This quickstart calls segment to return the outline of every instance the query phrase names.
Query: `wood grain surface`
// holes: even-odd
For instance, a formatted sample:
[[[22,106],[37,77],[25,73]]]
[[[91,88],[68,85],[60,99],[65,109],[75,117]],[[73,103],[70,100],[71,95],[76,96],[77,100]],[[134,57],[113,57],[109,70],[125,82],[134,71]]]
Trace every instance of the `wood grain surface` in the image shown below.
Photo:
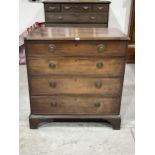
[[[119,98],[100,98],[92,97],[86,98],[88,97],[84,97],[58,96],[51,97],[47,96],[43,96],[33,97],[32,95],[31,100],[32,104],[31,105],[31,109],[33,114],[85,114],[89,115],[93,114],[96,115],[100,114],[104,115],[113,114],[119,114],[120,100]],[[55,106],[51,105],[55,103]]]
[[[29,71],[30,75],[96,75],[104,77],[117,76],[123,76],[125,64],[125,59],[123,58],[104,58],[96,57],[98,58],[89,57],[91,58],[85,57],[70,57],[64,58],[60,57],[52,58],[45,58],[41,57],[43,58],[30,58],[28,59],[29,63],[28,68],[29,66]]]
[[[25,37],[25,40],[62,40],[99,40],[124,40],[128,41],[129,39],[129,37],[128,36],[124,34],[120,31],[116,29],[112,28],[107,29],[107,28],[92,28],[86,27],[88,28],[70,27],[42,27],[35,29],[31,32]]]
[[[120,78],[90,78],[84,77],[86,78],[78,77],[53,77],[49,77],[45,76],[41,77],[36,76],[38,77],[31,77],[31,84],[30,82],[31,90],[31,94],[34,95],[45,95],[50,94],[48,95],[63,94],[68,94],[85,95],[89,95],[87,94],[94,95],[98,95],[115,96],[119,96],[121,95],[122,83],[122,79]],[[99,85],[97,88],[96,85]]]
[[[27,51],[29,56],[41,55],[56,56],[125,56],[126,54],[127,45],[127,41],[86,41],[31,41],[27,46]],[[102,44],[104,47],[103,51],[99,51],[99,49]],[[52,47],[52,50],[49,48]]]

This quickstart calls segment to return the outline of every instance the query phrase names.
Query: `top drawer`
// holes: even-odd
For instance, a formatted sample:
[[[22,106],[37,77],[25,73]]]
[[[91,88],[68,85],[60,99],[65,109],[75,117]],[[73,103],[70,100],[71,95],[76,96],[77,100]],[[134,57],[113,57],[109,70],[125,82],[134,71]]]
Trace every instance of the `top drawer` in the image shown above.
[[[93,11],[96,12],[108,12],[109,10],[109,4],[94,4],[93,7]]]
[[[49,3],[48,5],[48,3],[44,5],[45,11],[50,12],[59,12],[60,10],[60,4],[55,4]]]
[[[37,42],[33,41],[29,43],[26,45],[29,57],[30,56],[37,55],[41,55],[60,56],[98,56],[102,55],[109,56],[125,56],[126,51],[127,47],[127,42],[125,41],[43,41]]]

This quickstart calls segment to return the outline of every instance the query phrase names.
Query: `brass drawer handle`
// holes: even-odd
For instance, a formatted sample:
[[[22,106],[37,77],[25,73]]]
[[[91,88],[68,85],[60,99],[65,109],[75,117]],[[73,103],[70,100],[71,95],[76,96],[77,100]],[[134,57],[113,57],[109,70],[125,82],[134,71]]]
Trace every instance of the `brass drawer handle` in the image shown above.
[[[72,7],[67,6],[63,7],[67,10],[68,10]]]
[[[50,6],[49,9],[51,10],[55,10],[57,8],[53,6]]]
[[[97,108],[100,107],[101,103],[100,105],[100,102],[97,102],[93,105]]]
[[[54,69],[56,66],[57,65],[53,63],[49,63],[49,68],[50,68]]]
[[[49,86],[52,88],[56,88],[57,84],[55,81],[51,81],[53,82],[49,82]]]
[[[102,6],[97,8],[100,10],[104,9],[103,8]]]
[[[100,88],[102,87],[102,83],[100,81],[96,81],[98,82],[95,82],[95,87],[99,89]]]
[[[88,6],[84,6],[83,8],[84,10],[88,10],[90,8]]]
[[[62,16],[58,16],[59,21],[60,20],[63,20],[63,17]]]
[[[49,44],[48,49],[49,52],[54,52],[55,48],[55,45],[53,44]]]
[[[97,17],[91,16],[90,19],[95,20],[96,18]]]
[[[103,53],[105,49],[105,45],[103,44],[101,44],[97,46],[97,48],[98,52],[99,52]]]
[[[103,67],[103,63],[102,62],[98,62],[96,65],[97,68],[99,69]]]
[[[53,108],[57,107],[58,103],[57,105],[57,102],[53,101],[55,102],[51,102],[51,107]]]

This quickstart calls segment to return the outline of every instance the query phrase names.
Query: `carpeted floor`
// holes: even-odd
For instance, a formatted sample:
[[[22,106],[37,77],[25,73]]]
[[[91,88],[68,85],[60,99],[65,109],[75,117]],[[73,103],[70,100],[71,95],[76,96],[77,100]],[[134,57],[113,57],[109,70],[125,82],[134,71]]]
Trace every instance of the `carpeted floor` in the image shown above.
[[[134,119],[135,115],[134,110],[135,102],[134,95],[134,91],[135,83],[134,79],[135,65],[126,65],[126,70],[124,84],[122,100],[121,114],[122,118],[122,123],[121,130],[112,130],[112,128],[101,123],[55,123],[51,123],[43,125],[39,129],[35,130],[29,130],[28,117],[30,112],[29,103],[28,89],[27,80],[26,69],[25,65],[21,65],[19,70],[20,80],[20,105],[19,109],[20,113],[20,118],[19,122],[20,126],[20,155],[81,155],[134,155]]]

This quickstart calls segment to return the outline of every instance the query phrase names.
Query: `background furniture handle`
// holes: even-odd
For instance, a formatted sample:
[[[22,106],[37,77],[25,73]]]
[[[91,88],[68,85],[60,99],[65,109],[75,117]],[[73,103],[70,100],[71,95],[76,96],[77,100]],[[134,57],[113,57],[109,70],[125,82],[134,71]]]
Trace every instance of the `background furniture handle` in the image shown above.
[[[62,16],[58,16],[58,19],[61,20],[64,18]]]
[[[88,10],[90,8],[88,6],[84,6],[83,8],[84,10]]]
[[[57,102],[51,102],[51,107],[55,108],[56,106],[57,108]]]
[[[49,9],[51,10],[55,10],[57,8],[55,7],[50,6]]]
[[[99,10],[102,10],[104,8],[102,7],[98,7]]]
[[[93,20],[95,20],[95,17],[93,16],[89,17]]]
[[[55,48],[55,45],[54,44],[50,44],[48,47],[48,51],[50,52],[54,52]]]
[[[95,87],[99,89],[100,88],[102,87],[102,83],[100,81],[96,81],[98,82],[95,82]]]
[[[98,53],[99,52],[104,52],[105,48],[105,45],[103,44],[101,44],[97,46]]]
[[[103,67],[103,63],[102,62],[98,62],[96,65],[97,68],[99,69]]]
[[[65,5],[65,9],[68,10],[72,7],[66,6]]]
[[[49,82],[49,86],[52,88],[55,88],[57,84],[55,81],[51,81],[53,82]]]
[[[49,63],[49,68],[55,68],[56,66],[57,65],[53,63]]]
[[[100,103],[100,102],[97,102],[93,105],[98,108],[98,106],[99,108],[101,104]]]

